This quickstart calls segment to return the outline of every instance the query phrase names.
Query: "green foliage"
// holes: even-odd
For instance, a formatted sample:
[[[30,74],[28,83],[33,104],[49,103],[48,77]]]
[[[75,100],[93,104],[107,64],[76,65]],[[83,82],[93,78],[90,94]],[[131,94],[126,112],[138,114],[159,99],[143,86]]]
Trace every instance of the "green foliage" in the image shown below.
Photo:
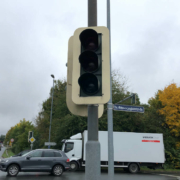
[[[8,149],[6,149],[6,152],[5,150],[2,156],[4,158],[8,158],[14,155],[15,155],[12,151],[12,149],[10,148]]]
[[[34,131],[35,129],[34,125],[32,125],[32,123],[23,119],[24,120],[20,120],[20,122],[9,130],[6,135],[5,142],[6,145],[8,141],[9,143],[10,141],[13,137],[14,141],[12,147],[12,151],[16,154],[26,149],[30,149],[30,143],[28,141],[28,133],[30,130]]]

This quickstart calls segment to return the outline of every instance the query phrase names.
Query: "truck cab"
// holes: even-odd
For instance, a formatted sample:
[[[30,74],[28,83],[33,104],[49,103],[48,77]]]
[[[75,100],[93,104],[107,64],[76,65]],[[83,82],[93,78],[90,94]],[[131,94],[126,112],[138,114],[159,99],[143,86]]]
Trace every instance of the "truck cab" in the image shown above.
[[[82,142],[81,138],[75,137],[71,136],[73,137],[69,137],[71,138],[67,140],[62,140],[63,144],[62,149],[63,153],[64,151],[65,153],[70,160],[70,166],[72,171],[76,171],[80,166],[81,161],[82,157]]]

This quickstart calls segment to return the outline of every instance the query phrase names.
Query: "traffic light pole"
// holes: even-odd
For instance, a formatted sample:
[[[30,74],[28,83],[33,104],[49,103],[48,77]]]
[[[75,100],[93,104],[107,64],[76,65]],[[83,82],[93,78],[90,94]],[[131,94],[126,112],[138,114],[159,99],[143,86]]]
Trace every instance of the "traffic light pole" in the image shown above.
[[[100,144],[98,140],[98,105],[89,105],[88,108],[88,140],[86,144],[86,161],[85,176],[85,180],[99,180],[100,178]]]
[[[110,45],[109,44],[110,52],[110,83],[110,99],[107,105],[108,113],[108,179],[110,180],[114,179],[114,153],[113,136],[113,112],[112,95],[112,85],[111,68],[111,36],[110,19],[110,0],[107,0],[107,28],[109,29]]]
[[[100,178],[100,144],[98,140],[98,105],[89,105],[88,108],[88,140],[86,144],[86,161],[85,176],[85,180],[99,180]],[[93,26],[97,26],[97,0],[88,0],[88,27]]]
[[[97,26],[97,0],[88,0],[88,27],[93,26]]]

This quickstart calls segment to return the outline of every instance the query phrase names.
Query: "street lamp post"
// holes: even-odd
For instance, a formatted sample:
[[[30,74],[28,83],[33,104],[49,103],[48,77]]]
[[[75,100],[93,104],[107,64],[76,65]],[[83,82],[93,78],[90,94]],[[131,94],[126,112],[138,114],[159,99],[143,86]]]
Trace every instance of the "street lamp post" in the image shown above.
[[[111,30],[110,23],[110,0],[107,0],[107,26],[109,30],[110,36],[110,99],[108,103],[108,134],[108,178],[109,180],[114,179],[114,152],[113,135],[113,112],[112,95],[112,79],[111,74],[112,76],[111,58]]]
[[[51,131],[51,127],[52,117],[52,113],[53,101],[54,87],[54,78],[55,78],[53,74],[51,74],[51,76],[53,79],[53,85],[52,98],[51,107],[50,120],[49,134],[49,142],[50,144]],[[48,149],[50,149],[50,145],[49,144]]]

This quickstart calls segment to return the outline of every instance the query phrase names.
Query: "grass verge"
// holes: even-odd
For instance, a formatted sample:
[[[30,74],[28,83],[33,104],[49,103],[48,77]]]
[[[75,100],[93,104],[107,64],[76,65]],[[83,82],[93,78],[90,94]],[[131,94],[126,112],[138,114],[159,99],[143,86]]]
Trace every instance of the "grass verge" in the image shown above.
[[[157,173],[155,172],[162,173],[180,173],[180,169],[157,169],[155,170],[144,167],[141,167],[141,172],[146,172]]]
[[[3,158],[7,158],[13,156],[14,154],[11,149],[6,149],[3,154],[2,156]],[[7,150],[7,154],[6,152]],[[8,153],[8,157],[7,155]]]

